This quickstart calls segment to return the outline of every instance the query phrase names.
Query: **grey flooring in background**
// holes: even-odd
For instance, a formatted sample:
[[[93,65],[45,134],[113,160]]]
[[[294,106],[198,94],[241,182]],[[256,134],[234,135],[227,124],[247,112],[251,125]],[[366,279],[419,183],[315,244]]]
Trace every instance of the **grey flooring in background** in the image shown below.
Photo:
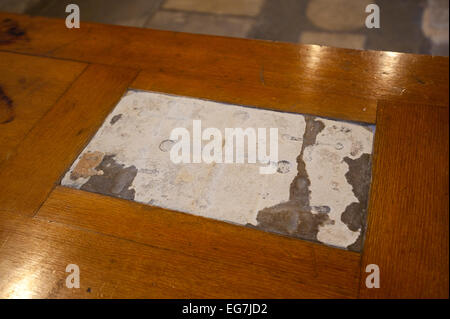
[[[126,0],[80,0],[76,1],[56,0],[0,0],[0,10],[3,11],[62,18],[66,17],[65,6],[70,3],[77,3],[80,8],[82,21],[86,21],[167,30],[247,38],[323,45],[348,48],[391,51],[449,56],[449,0]],[[367,14],[364,9],[369,3],[376,3],[380,8],[381,29],[366,29],[364,22]]]

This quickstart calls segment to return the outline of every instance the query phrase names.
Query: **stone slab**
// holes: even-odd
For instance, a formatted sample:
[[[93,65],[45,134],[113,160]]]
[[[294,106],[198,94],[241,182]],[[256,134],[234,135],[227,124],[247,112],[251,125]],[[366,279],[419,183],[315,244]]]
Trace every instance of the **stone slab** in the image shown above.
[[[246,37],[254,22],[251,18],[243,17],[201,14],[200,13],[175,11],[160,10],[155,13],[145,27],[164,30],[204,34],[223,36],[240,37]]]
[[[225,14],[249,16],[255,16],[259,14],[265,0],[217,0],[213,1],[209,0],[167,0],[163,3],[162,8],[167,9],[171,9],[185,11],[190,11],[217,14]]]

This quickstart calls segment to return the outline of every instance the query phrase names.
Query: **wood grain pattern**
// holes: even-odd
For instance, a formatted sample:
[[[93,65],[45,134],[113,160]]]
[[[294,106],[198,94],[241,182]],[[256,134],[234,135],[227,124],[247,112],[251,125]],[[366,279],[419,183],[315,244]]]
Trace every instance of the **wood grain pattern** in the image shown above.
[[[37,122],[50,108],[84,69],[86,64],[74,62],[20,55],[4,52],[0,52],[0,88],[4,94],[3,99],[9,99],[11,104],[9,113],[10,119],[1,116],[2,112],[5,112],[6,105],[6,101],[2,100],[0,107],[0,166],[4,160],[6,160],[14,155],[17,147],[31,129]]]
[[[298,289],[317,291],[324,297],[331,296],[352,297],[356,296],[359,279],[360,254],[267,233],[260,231],[187,214],[175,212],[119,199],[58,186],[50,195],[36,216],[37,218],[75,226],[153,246],[200,258],[208,262],[220,262],[226,267],[246,267],[257,266],[275,274],[290,274],[295,280],[295,285],[303,285]],[[282,284],[289,285],[294,283],[290,280]]]
[[[370,202],[368,231],[363,255],[360,297],[367,298],[448,298],[449,294],[449,141],[449,118],[448,109],[421,105],[384,102],[379,105],[375,146],[374,173]],[[369,264],[377,264],[380,269],[380,289],[367,289],[365,283],[365,267]]]
[[[198,258],[186,253],[156,247],[80,229],[5,212],[0,212],[0,274],[0,296],[4,298],[22,297],[45,298],[216,298],[257,298],[346,297],[349,291],[340,294],[334,289],[329,289],[303,281],[306,276],[300,277],[297,273],[270,268],[254,263],[226,263],[221,260],[221,255],[225,255],[226,248],[216,254],[216,258]],[[72,263],[80,267],[80,289],[67,289],[65,285],[66,266]],[[247,251],[250,261],[258,253]],[[209,246],[208,242],[204,241],[202,246]],[[189,238],[191,234],[183,234]]]
[[[387,52],[359,51],[304,45],[197,35],[85,23],[78,29],[66,29],[63,20],[0,13],[0,23],[15,23],[25,33],[17,37],[0,28],[0,78],[8,93],[19,104],[33,103],[33,124],[19,113],[16,136],[23,139],[11,144],[15,151],[0,169],[0,297],[64,297],[189,298],[212,297],[248,298],[355,297],[359,294],[362,298],[437,297],[448,298],[448,212],[448,105],[449,67],[448,58]],[[300,112],[377,124],[373,180],[368,229],[362,262],[358,254],[184,214],[55,186],[61,177],[129,85],[136,88],[293,112]],[[82,273],[82,289],[70,290],[65,288],[65,266],[70,263],[80,264]],[[365,266],[371,263],[379,264],[381,272],[381,289],[365,288]],[[55,104],[56,96],[88,63],[90,64]],[[20,90],[19,78],[22,74],[31,81],[29,89]],[[376,102],[381,99],[387,100],[377,107]],[[36,217],[30,219],[44,202]]]
[[[64,95],[37,124],[23,141],[17,150],[17,154],[2,166],[0,172],[0,209],[27,215],[32,215],[43,202],[63,173],[70,165],[82,149],[88,140],[96,131],[106,116],[118,101],[120,97],[136,75],[136,71],[120,68],[96,65],[90,65]]]
[[[131,86],[136,89],[159,92],[192,97],[199,97],[215,101],[220,101],[233,104],[265,108],[279,111],[299,113],[360,122],[375,123],[376,100],[332,94],[305,92],[283,88],[266,87],[263,83],[255,81],[252,85],[243,85],[238,81],[227,81],[215,78],[206,78],[202,76],[185,76],[183,72],[153,71],[143,70]]]
[[[111,64],[146,70],[144,74],[147,81],[135,82],[144,85],[153,76],[161,78],[165,84],[149,83],[156,89],[174,93],[173,87],[167,85],[168,81],[187,87],[182,91],[193,96],[227,102],[275,108],[279,105],[287,109],[307,111],[307,105],[315,105],[311,112],[319,111],[323,115],[368,122],[375,122],[375,100],[380,99],[418,102],[431,104],[448,105],[448,58],[388,52],[361,51],[314,46],[188,34],[173,32],[86,23],[76,31],[65,29],[62,20],[1,14],[0,18],[7,17],[23,25],[27,32],[28,42],[22,40],[0,46],[0,49],[96,63]],[[47,34],[51,34],[53,39],[41,39]]]

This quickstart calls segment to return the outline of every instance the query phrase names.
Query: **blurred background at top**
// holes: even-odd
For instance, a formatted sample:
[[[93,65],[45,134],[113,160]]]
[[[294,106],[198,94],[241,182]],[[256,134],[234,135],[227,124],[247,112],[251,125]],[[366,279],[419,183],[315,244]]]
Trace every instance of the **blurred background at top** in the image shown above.
[[[322,45],[346,48],[403,52],[449,56],[449,0],[443,0],[70,0],[0,0],[0,11],[12,12],[51,17],[66,18],[65,6],[73,2],[80,7],[81,21],[85,21],[175,31],[236,37]],[[380,29],[368,29],[365,25],[365,20],[368,14],[365,10],[366,6],[373,3],[380,7]]]

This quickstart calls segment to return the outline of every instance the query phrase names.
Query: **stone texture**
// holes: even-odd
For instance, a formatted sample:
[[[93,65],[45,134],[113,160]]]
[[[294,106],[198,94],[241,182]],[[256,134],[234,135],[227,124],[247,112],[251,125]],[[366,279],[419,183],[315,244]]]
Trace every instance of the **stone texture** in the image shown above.
[[[440,45],[447,44],[448,47],[449,39],[449,4],[448,0],[429,0],[428,5],[423,14],[422,27],[424,33],[427,37],[431,39],[432,43],[437,47]]]
[[[376,2],[380,8],[380,14],[381,24],[379,29],[365,29],[367,38],[366,43],[366,49],[424,54],[430,54],[430,45],[427,39],[423,34],[421,28],[421,23],[425,1],[420,0],[416,1],[405,1],[377,0]]]
[[[359,250],[361,246],[353,243],[361,241],[365,231],[365,220],[370,179],[370,163],[372,148],[373,130],[368,126],[298,114],[285,113],[149,92],[129,91],[106,119],[97,133],[73,164],[62,180],[62,185],[122,198],[261,229],[344,248]],[[196,162],[175,164],[170,157],[171,150],[179,143],[171,138],[171,131],[175,128],[186,128],[193,140],[193,120],[201,120],[202,130],[211,127],[219,129],[223,136],[226,128],[267,128],[278,128],[278,160],[267,163],[258,159],[255,163],[249,162],[248,141],[242,163]],[[274,168],[273,174],[261,174],[260,168],[268,165]],[[219,140],[218,148],[224,155],[228,142]],[[264,146],[258,137],[256,149]],[[210,142],[203,140],[203,147]]]
[[[365,21],[367,14],[365,11],[366,6],[374,1],[371,0],[310,0],[307,9],[306,15],[316,26],[324,30],[339,31],[345,31],[356,30],[365,27]]]
[[[218,15],[209,15],[187,12],[180,12],[159,10],[145,26],[150,28],[175,31],[224,36],[239,37],[246,37],[254,21],[252,19],[243,17],[226,17]]]
[[[264,0],[213,0],[215,1],[207,0],[166,0],[163,5],[163,9],[170,9],[208,13],[219,14],[226,14],[250,16],[257,16],[261,10]]]
[[[40,1],[38,0],[0,0],[0,11],[3,11],[17,13],[22,13],[26,11],[28,7],[29,8],[35,5]]]
[[[98,0],[94,1],[86,0],[77,0],[76,2],[68,0],[42,0],[32,6],[27,8],[26,13],[34,15],[40,15],[54,17],[64,18],[68,15],[65,11],[66,6],[71,3],[76,3],[80,8],[80,17],[81,21],[95,22],[128,26],[143,27],[148,20],[159,7],[163,0],[134,0],[130,1],[114,0]]]
[[[261,11],[248,35],[249,38],[267,40],[293,42],[297,42],[300,34],[302,30],[313,30],[315,27],[305,16],[307,1],[301,0],[285,0],[281,1],[277,0],[265,0],[264,4]]]
[[[433,44],[431,48],[431,52],[429,52],[433,55],[442,56],[449,56],[449,43],[442,43],[440,44]]]
[[[306,31],[301,34],[299,42],[303,44],[313,44],[344,48],[357,49],[364,49],[365,42],[366,36],[361,34],[341,33],[319,32],[310,32]]]

